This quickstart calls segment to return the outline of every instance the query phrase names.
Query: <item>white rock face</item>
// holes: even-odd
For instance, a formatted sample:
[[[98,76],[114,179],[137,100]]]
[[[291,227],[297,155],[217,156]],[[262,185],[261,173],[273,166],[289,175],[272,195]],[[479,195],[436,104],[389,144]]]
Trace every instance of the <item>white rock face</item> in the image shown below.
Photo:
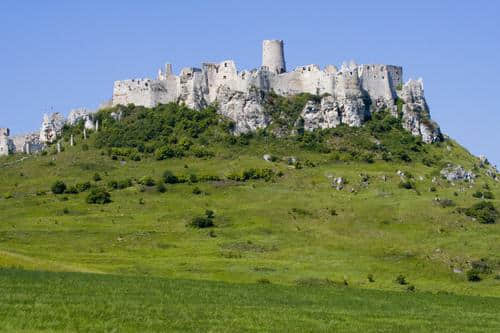
[[[40,132],[40,143],[48,143],[53,142],[60,133],[62,128],[66,121],[63,116],[58,113],[54,113],[49,116],[48,114],[44,114],[43,120]]]
[[[10,130],[7,128],[0,128],[0,156],[5,156],[10,154],[9,140]]]
[[[346,124],[350,126],[361,126],[366,119],[367,107],[361,98],[348,98],[346,97],[337,99],[332,96],[327,96],[322,98],[320,102],[308,101],[300,115],[304,121],[304,129],[310,131],[319,128],[323,129],[336,127],[341,124]]]
[[[465,170],[462,166],[458,165],[456,165],[448,164],[447,166],[440,171],[441,176],[442,176],[449,181],[457,181],[462,180],[473,181],[476,177],[476,176],[473,172]]]
[[[78,108],[80,109],[75,109],[71,110],[66,120],[67,124],[71,125],[75,125],[78,121],[82,120],[82,119],[86,121],[88,119],[92,117],[93,113],[93,112],[87,109],[83,108]]]
[[[422,78],[418,80],[409,80],[403,87],[401,94],[401,98],[404,102],[402,109],[402,113],[403,127],[416,136],[421,136],[424,142],[430,143],[442,140],[442,135],[439,126],[435,122],[430,119],[430,113],[424,95],[423,83]]]
[[[269,124],[269,118],[264,114],[263,97],[260,92],[254,89],[246,93],[234,91],[225,86],[221,86],[219,89],[216,100],[220,114],[221,114],[233,120],[235,124],[234,132],[238,134],[255,131],[258,129],[267,127]]]

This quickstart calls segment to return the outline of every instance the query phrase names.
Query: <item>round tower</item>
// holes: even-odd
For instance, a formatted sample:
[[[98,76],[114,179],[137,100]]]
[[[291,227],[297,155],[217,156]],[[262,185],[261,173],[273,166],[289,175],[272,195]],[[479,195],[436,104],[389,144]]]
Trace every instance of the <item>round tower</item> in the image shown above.
[[[273,72],[278,74],[286,72],[286,68],[284,54],[284,44],[282,40],[263,40],[262,61],[262,66],[268,67],[269,71]]]

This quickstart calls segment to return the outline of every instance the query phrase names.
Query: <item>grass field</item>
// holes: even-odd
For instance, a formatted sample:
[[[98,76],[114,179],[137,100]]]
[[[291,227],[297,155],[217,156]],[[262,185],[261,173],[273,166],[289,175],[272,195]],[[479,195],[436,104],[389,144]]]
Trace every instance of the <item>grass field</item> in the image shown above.
[[[242,331],[326,331],[330,330],[385,331],[499,331],[494,315],[500,303],[500,224],[481,224],[458,210],[485,200],[499,209],[500,185],[479,168],[477,159],[452,140],[427,146],[410,162],[377,160],[367,162],[345,159],[345,150],[320,153],[277,140],[255,139],[246,145],[211,145],[213,155],[202,158],[187,156],[159,161],[150,155],[143,155],[140,161],[108,156],[105,149],[96,149],[91,135],[87,150],[80,142],[61,153],[23,157],[19,155],[0,158],[0,234],[1,328],[6,331],[29,330],[133,331],[146,326],[149,330]],[[132,179],[132,187],[110,190],[112,203],[94,206],[85,202],[89,192],[52,194],[51,187],[58,179],[71,186],[88,181],[95,187],[109,187],[108,182]],[[164,194],[154,186],[140,185],[141,179],[149,177],[158,183],[166,169],[178,176],[217,176],[220,180],[167,184]],[[439,170],[447,162],[461,165],[479,175],[475,182],[449,182],[440,177]],[[269,180],[233,181],[231,175],[250,168],[271,168],[276,176]],[[198,229],[188,226],[194,217],[202,216],[207,209],[214,212],[214,228]],[[470,282],[466,272],[478,263],[480,281]],[[439,162],[426,167],[419,154],[438,158]],[[301,168],[286,164],[287,156],[294,156],[303,162]],[[347,180],[340,191],[331,184],[337,176]],[[490,192],[492,198],[473,197],[477,191]],[[261,156],[268,153],[277,157],[274,162],[266,162]],[[413,188],[400,187],[402,180],[410,180]],[[356,133],[336,144],[342,145],[355,137]],[[407,176],[402,179],[397,171],[403,171]],[[363,147],[374,146],[360,141]]]
[[[127,332],[157,332],[161,331],[198,332],[323,332],[340,331],[363,332],[369,331],[394,332],[498,332],[500,328],[500,303],[497,298],[442,294],[394,292],[356,289],[337,285],[285,286],[266,284],[247,284],[192,280],[71,273],[34,272],[1,268],[0,273],[0,331],[32,331]]]

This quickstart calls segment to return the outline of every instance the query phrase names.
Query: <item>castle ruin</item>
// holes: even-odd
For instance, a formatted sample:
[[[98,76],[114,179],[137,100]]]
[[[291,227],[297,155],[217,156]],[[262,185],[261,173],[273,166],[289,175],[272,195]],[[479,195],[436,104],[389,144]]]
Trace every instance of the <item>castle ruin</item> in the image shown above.
[[[396,99],[401,98],[405,103],[403,110],[403,125],[414,134],[422,137],[425,142],[437,141],[441,135],[437,124],[430,121],[428,108],[423,95],[423,82],[411,80],[403,85],[403,69],[399,66],[380,64],[357,65],[353,62],[343,64],[340,69],[331,64],[322,69],[314,64],[299,66],[289,73],[286,68],[284,45],[282,40],[264,40],[262,47],[262,64],[258,69],[238,71],[234,60],[228,60],[218,63],[204,63],[201,68],[190,67],[182,69],[178,76],[173,73],[171,64],[167,64],[164,71],[160,69],[156,79],[135,79],[115,81],[112,100],[112,106],[133,104],[148,107],[172,102],[185,104],[193,109],[200,109],[210,105],[217,105],[218,112],[235,121],[235,133],[243,133],[266,127],[270,122],[264,111],[264,95],[272,92],[284,96],[306,93],[321,96],[321,102],[314,105],[309,103],[301,114],[305,121],[305,130],[333,127],[343,123],[352,126],[361,126],[374,110],[389,109],[393,114],[397,115]]]

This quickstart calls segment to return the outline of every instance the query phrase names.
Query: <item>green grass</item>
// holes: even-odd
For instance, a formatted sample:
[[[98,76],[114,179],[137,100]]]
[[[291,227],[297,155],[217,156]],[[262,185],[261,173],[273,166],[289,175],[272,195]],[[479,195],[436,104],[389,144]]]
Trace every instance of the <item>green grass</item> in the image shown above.
[[[393,124],[396,120],[386,116],[360,129],[342,128],[280,139],[265,133],[233,140],[220,125],[206,125],[215,120],[213,113],[189,139],[173,140],[186,124],[196,123],[196,118],[184,123],[180,112],[173,121],[165,110],[160,121],[175,125],[152,141],[151,146],[128,135],[126,122],[108,127],[109,137],[127,142],[126,149],[95,148],[107,140],[103,133],[92,134],[84,146],[75,127],[76,146],[65,145],[63,153],[22,157],[18,155],[0,158],[0,267],[24,270],[2,270],[2,286],[25,280],[24,286],[41,287],[34,279],[63,281],[43,291],[22,291],[12,288],[2,296],[9,313],[31,302],[36,303],[32,326],[28,320],[25,329],[110,330],[107,324],[131,330],[142,322],[153,331],[162,328],[204,330],[214,326],[227,331],[263,328],[283,330],[310,328],[317,330],[413,330],[478,330],[492,307],[486,306],[500,298],[500,223],[482,224],[462,212],[485,199],[499,211],[500,184],[487,176],[477,159],[452,140],[425,146]],[[78,194],[53,194],[50,187],[60,179],[71,189],[78,183],[90,182],[92,186],[104,187],[116,180],[109,205],[87,204],[88,190]],[[451,161],[479,174],[475,182],[450,183],[438,176],[442,165]],[[195,140],[196,151],[185,150],[182,158],[155,159],[154,151],[166,144],[180,150],[188,140]],[[167,169],[186,182],[166,185],[164,193],[146,184],[159,183]],[[206,210],[214,211],[213,228],[194,228],[190,225],[195,217],[204,216]],[[466,276],[472,262],[480,260],[489,267],[479,273],[481,282],[469,282]],[[158,124],[147,117],[156,113],[140,110],[148,135],[155,136]],[[253,168],[254,174],[268,177],[240,182],[229,178]],[[35,302],[41,292],[57,295],[53,312],[45,308],[50,301]],[[19,318],[10,314],[4,330],[22,330]],[[411,176],[411,189],[402,188],[398,169]],[[348,180],[341,191],[336,190],[331,183],[336,176]],[[107,321],[97,313],[106,305],[115,321]],[[193,174],[199,177],[215,177],[222,180],[190,183]],[[494,199],[475,198],[473,193],[488,190]],[[296,287],[331,280],[331,287]],[[95,296],[86,307],[70,300]],[[36,271],[96,273],[101,275],[39,273]],[[293,166],[285,162],[293,155],[301,162]],[[271,153],[277,161],[265,162],[262,155]],[[133,299],[124,298],[122,290],[133,290]],[[394,282],[399,275],[404,275],[407,285]],[[208,297],[217,300],[215,315]],[[131,121],[133,128],[140,134],[142,128]],[[387,148],[375,148],[377,139]],[[171,302],[185,297],[187,304]],[[415,293],[405,292],[410,285],[415,287]],[[195,153],[200,149],[211,152],[207,155]],[[93,289],[102,287],[103,298]],[[401,315],[411,306],[410,317]],[[199,304],[192,290],[199,290]],[[156,284],[161,292],[147,287]],[[162,323],[170,314],[174,320]],[[163,302],[160,295],[171,297]],[[345,308],[352,303],[352,311]]]
[[[33,272],[1,268],[0,273],[0,331],[15,331],[144,332],[168,331],[173,332],[314,332],[348,331],[353,332],[382,331],[387,332],[493,332],[500,330],[500,303],[497,298],[404,292],[388,292],[355,289],[336,285],[322,286],[282,286],[270,284],[248,284],[145,277],[134,277],[73,273]]]

